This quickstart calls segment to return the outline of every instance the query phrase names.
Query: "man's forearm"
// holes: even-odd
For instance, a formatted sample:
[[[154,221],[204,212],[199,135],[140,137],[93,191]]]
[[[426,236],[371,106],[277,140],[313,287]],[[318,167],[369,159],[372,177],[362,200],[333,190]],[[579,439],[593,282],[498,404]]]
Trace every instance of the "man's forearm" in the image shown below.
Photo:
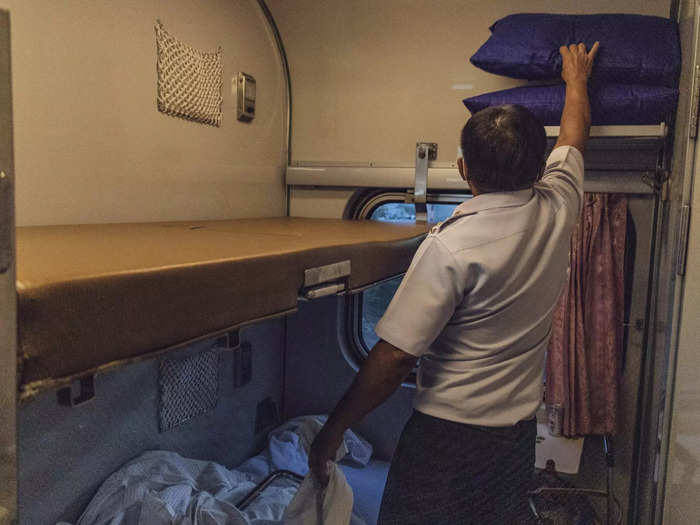
[[[590,106],[588,95],[588,79],[592,70],[594,59],[600,47],[599,42],[595,43],[588,52],[583,43],[560,47],[560,53],[562,57],[562,78],[566,84],[565,104],[563,109],[560,127],[560,134],[555,147],[567,145],[573,146],[583,153],[584,146],[589,134],[591,122]]]
[[[341,433],[358,422],[368,413],[382,403],[397,389],[408,374],[415,366],[418,359],[381,340],[375,346],[362,366],[354,381],[329,418],[326,426],[334,433]]]
[[[314,476],[324,485],[328,483],[331,472],[329,465],[334,459],[346,429],[357,423],[368,413],[388,398],[398,387],[417,362],[417,358],[384,341],[380,341],[373,348],[350,387],[314,440],[309,453],[309,466]]]
[[[562,115],[559,138],[557,142],[557,146],[566,145],[571,145],[582,151],[589,134],[591,122],[590,106],[586,80],[567,83],[566,90],[566,99]]]

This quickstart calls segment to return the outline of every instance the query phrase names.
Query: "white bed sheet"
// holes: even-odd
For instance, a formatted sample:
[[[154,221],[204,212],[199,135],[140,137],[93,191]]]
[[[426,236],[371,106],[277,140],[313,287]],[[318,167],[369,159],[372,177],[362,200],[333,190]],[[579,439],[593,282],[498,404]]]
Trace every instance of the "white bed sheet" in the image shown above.
[[[309,416],[290,420],[270,434],[268,447],[260,454],[230,470],[216,463],[185,458],[176,453],[168,451],[148,451],[125,465],[109,477],[102,485],[75,525],[275,525],[283,523],[283,513],[297,492],[297,483],[280,477],[271,485],[242,512],[234,506],[271,473],[277,470],[289,470],[303,476],[308,473],[307,452],[312,440],[324,420],[324,416]],[[362,468],[369,463],[372,451],[371,445],[349,430],[341,447],[344,457],[343,462],[354,470]],[[370,521],[364,518],[354,509],[350,523],[354,525],[377,522],[373,512],[363,508],[363,513]],[[374,509],[376,501],[366,508]]]

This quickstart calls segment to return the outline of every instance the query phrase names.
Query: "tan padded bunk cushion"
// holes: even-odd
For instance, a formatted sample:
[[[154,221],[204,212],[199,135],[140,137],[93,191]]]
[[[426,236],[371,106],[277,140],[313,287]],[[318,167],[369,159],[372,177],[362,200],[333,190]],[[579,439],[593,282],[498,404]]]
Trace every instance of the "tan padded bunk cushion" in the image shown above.
[[[350,259],[352,271],[347,283],[352,290],[405,271],[427,228],[423,226],[323,219],[276,218],[217,221],[32,227],[17,228],[17,257],[21,383],[27,392],[54,385],[77,374],[91,372],[104,365],[135,358],[258,319],[295,310],[306,269]]]

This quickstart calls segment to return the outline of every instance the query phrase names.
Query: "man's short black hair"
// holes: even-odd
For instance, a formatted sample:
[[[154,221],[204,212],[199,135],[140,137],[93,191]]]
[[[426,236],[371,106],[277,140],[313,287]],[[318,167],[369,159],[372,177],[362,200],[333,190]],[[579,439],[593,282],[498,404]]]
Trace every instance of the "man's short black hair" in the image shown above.
[[[469,178],[480,192],[513,191],[531,187],[541,176],[545,164],[546,134],[543,125],[527,108],[517,105],[493,106],[479,111],[468,120],[461,133],[461,147]]]

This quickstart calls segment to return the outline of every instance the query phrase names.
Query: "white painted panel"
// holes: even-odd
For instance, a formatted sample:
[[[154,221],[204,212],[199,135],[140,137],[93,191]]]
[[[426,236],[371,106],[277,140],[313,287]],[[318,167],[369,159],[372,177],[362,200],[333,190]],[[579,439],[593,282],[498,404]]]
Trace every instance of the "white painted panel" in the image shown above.
[[[664,508],[664,525],[695,525],[700,522],[700,506],[697,499],[700,494],[700,383],[697,378],[700,370],[700,196],[695,183],[690,228],[690,236],[685,277],[676,370],[672,416],[672,427],[669,451],[666,498]],[[697,182],[700,159],[696,155],[694,178]]]
[[[692,167],[692,173],[686,173],[685,177],[693,177],[686,184],[684,200],[691,208],[688,249],[684,276],[677,352],[675,364],[675,382],[668,387],[673,396],[671,411],[672,422],[667,463],[666,486],[663,519],[664,525],[694,525],[700,522],[700,506],[697,501],[700,490],[700,384],[697,379],[700,368],[700,263],[700,194],[697,185],[700,169],[700,149],[695,145],[694,162],[684,164]],[[683,19],[690,19],[693,15],[694,0],[683,1],[682,7]]]
[[[662,458],[662,477],[665,473],[665,494],[659,494],[663,499],[663,525],[695,525],[700,522],[700,506],[697,501],[700,490],[700,388],[698,381],[700,366],[700,327],[697,322],[700,317],[700,194],[697,190],[698,171],[700,167],[700,149],[695,141],[689,140],[690,95],[692,90],[694,67],[698,62],[697,21],[699,2],[695,0],[681,0],[680,30],[685,60],[681,81],[682,92],[678,112],[680,125],[677,129],[673,164],[672,211],[671,217],[675,220],[680,216],[680,205],[691,205],[689,240],[684,278],[677,275],[677,296],[681,297],[680,308],[672,310],[672,320],[680,319],[680,326],[673,326],[669,356],[670,370],[668,376],[671,383],[667,385],[667,404],[665,418],[671,420],[670,433],[664,435],[663,446],[668,440],[668,455]],[[670,255],[675,263],[678,254],[674,245]]]
[[[269,4],[280,28],[290,60],[294,110],[292,158],[301,161],[341,161],[413,162],[416,141],[438,142],[439,146],[438,161],[448,162],[455,159],[459,132],[468,114],[461,101],[466,97],[514,86],[522,82],[483,72],[470,64],[468,59],[489,36],[489,26],[500,17],[516,12],[605,13],[621,12],[669,16],[670,0],[531,0],[527,2],[513,2],[509,0],[324,0],[270,0]]]
[[[12,18],[12,45],[17,187],[17,218],[19,225],[201,219],[280,215],[284,213],[283,161],[285,84],[274,41],[255,0],[58,0],[0,0],[0,7],[9,8]],[[222,126],[218,128],[176,119],[156,111],[157,80],[154,23],[158,18],[175,37],[205,52],[222,47],[224,72]],[[256,119],[250,124],[238,123],[229,80],[238,70],[250,73],[258,80]]]
[[[317,218],[333,218],[338,219],[342,218],[347,202],[353,194],[356,189],[318,189],[292,188],[290,195],[291,199],[290,204],[290,216],[296,217]]]

